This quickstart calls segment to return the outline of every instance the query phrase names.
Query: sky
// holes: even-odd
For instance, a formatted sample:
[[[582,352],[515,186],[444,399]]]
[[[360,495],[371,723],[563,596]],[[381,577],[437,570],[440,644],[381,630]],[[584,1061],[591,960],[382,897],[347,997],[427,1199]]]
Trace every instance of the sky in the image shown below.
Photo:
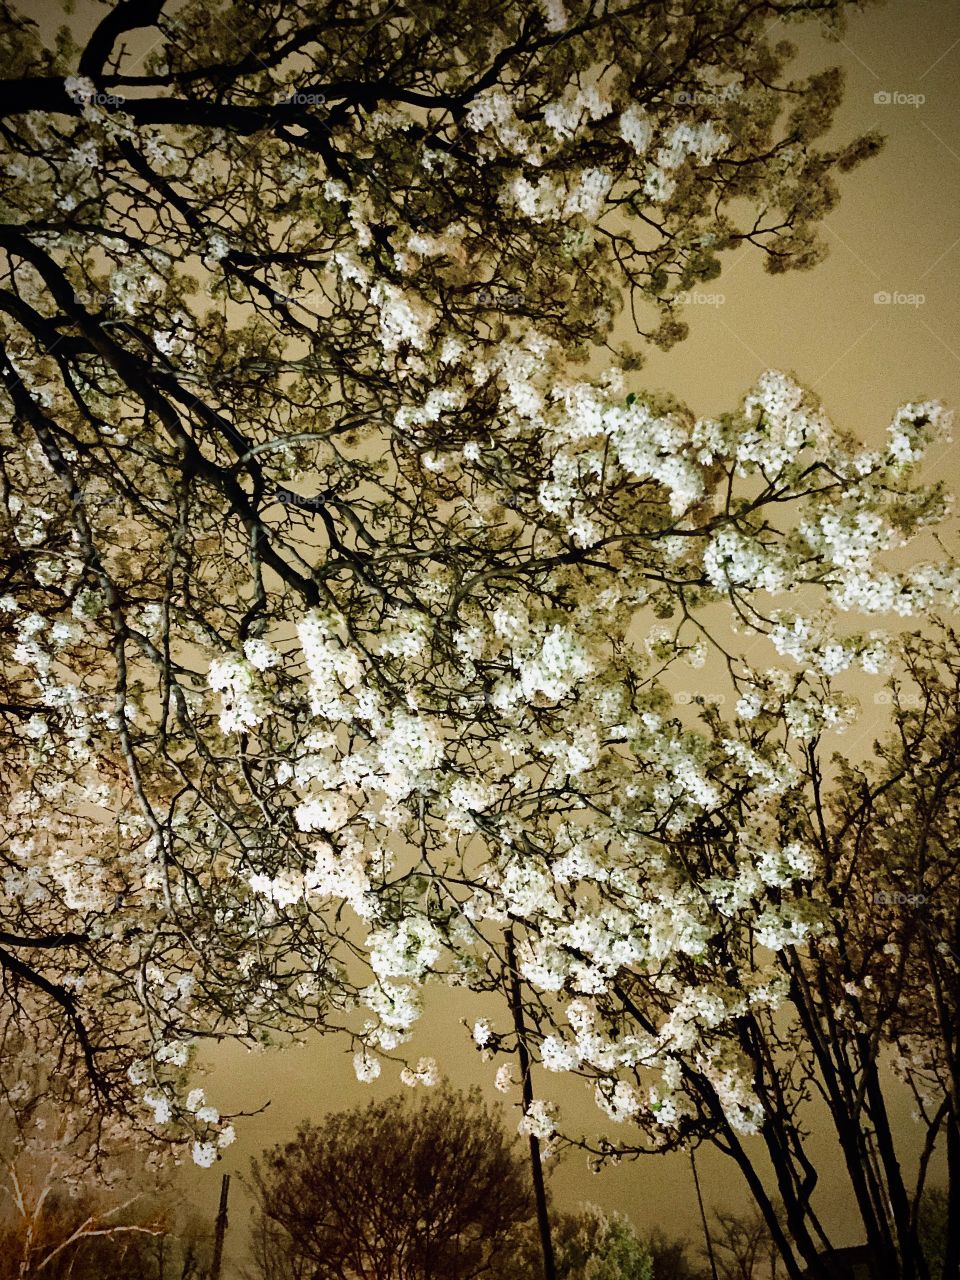
[[[837,64],[846,68],[847,89],[834,133],[839,140],[878,127],[888,140],[881,154],[842,179],[842,201],[823,226],[831,253],[810,272],[767,276],[759,252],[749,248],[724,259],[724,272],[684,309],[691,336],[671,352],[650,352],[640,379],[645,386],[674,393],[700,415],[732,408],[764,369],[783,368],[819,394],[835,423],[870,441],[879,438],[900,402],[935,397],[960,407],[960,0],[891,0],[852,18],[842,42],[828,42],[814,24],[800,38],[799,71]],[[208,1094],[222,1110],[269,1108],[238,1123],[239,1139],[213,1171],[184,1170],[183,1191],[213,1218],[221,1172],[241,1172],[262,1146],[289,1139],[302,1118],[321,1122],[325,1114],[400,1088],[388,1073],[374,1086],[357,1084],[344,1045],[318,1039],[308,1046],[254,1055],[234,1046],[212,1055]],[[552,1194],[563,1208],[585,1199],[627,1212],[636,1224],[698,1237],[696,1207],[687,1157],[651,1157],[592,1175],[576,1153],[551,1173]],[[467,1007],[469,997],[437,988],[412,1050],[437,1057],[456,1085],[480,1084],[493,1098],[493,1066],[481,1062],[461,1021],[471,1023],[481,1007]],[[746,1202],[735,1169],[720,1156],[702,1153],[700,1171],[707,1205],[736,1207]],[[574,1126],[602,1118],[577,1081],[558,1089],[549,1081]],[[852,1244],[852,1210],[827,1172],[824,1183],[827,1222]],[[959,485],[958,442],[937,449],[930,473]],[[227,1255],[236,1259],[243,1242],[247,1205],[236,1187]],[[852,754],[870,749],[870,725],[843,744]],[[910,1132],[909,1101],[904,1099],[897,1119],[900,1133]],[[811,1148],[823,1150],[814,1115]],[[796,40],[797,27],[783,33]]]

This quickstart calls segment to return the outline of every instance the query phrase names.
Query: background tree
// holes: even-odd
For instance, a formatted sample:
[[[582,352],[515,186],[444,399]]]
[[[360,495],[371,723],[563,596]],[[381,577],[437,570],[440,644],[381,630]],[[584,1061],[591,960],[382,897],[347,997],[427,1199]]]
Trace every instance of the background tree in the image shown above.
[[[661,1227],[643,1234],[643,1245],[651,1257],[652,1271],[652,1280],[703,1280],[701,1266],[694,1260],[692,1247],[689,1240],[674,1237]]]
[[[711,1232],[719,1280],[781,1280],[786,1273],[780,1251],[771,1234],[763,1215],[757,1209],[747,1215],[718,1209],[714,1214],[714,1225]],[[705,1269],[704,1277],[710,1272]]]
[[[557,1257],[557,1273],[559,1280],[653,1280],[651,1258],[630,1222],[622,1215],[606,1213],[595,1206],[584,1205],[577,1214],[563,1214],[554,1230],[553,1236]]]
[[[4,1187],[7,1208],[0,1218],[0,1275],[5,1280],[205,1280],[207,1273],[207,1245],[196,1222],[188,1222],[175,1208],[172,1199],[161,1201],[142,1198],[135,1204],[118,1202],[98,1187],[58,1184],[52,1174],[41,1184],[10,1172]]]
[[[290,1277],[373,1277],[377,1280],[457,1280],[502,1275],[533,1212],[528,1170],[515,1142],[506,1136],[499,1111],[483,1105],[479,1091],[462,1094],[443,1086],[415,1107],[403,1096],[326,1117],[322,1126],[302,1125],[295,1141],[268,1151],[253,1167],[253,1186],[257,1203],[253,1248],[256,1274],[267,1280]]]
[[[551,1229],[558,1280],[658,1280],[647,1242],[641,1238],[627,1217],[621,1214],[607,1213],[595,1205],[583,1204],[573,1212],[554,1212],[551,1216]],[[542,1280],[543,1262],[540,1243],[534,1230],[528,1229],[525,1239],[515,1253],[512,1264],[504,1273],[504,1280]]]
[[[0,1064],[0,1278],[6,1280],[202,1280],[206,1276],[207,1242],[197,1222],[178,1206],[154,1151],[130,1149],[129,1134],[91,1107],[85,1081],[72,1082],[49,1070],[7,1022]]]

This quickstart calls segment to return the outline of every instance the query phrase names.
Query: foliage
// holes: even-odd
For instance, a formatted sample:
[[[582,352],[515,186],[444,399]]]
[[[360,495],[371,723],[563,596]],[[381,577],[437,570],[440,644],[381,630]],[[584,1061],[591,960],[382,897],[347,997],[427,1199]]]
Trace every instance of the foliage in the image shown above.
[[[629,1221],[621,1215],[606,1214],[596,1206],[584,1205],[578,1214],[563,1214],[554,1233],[558,1280],[652,1280],[653,1275],[650,1257]]]
[[[947,1191],[940,1187],[931,1187],[926,1190],[920,1203],[919,1212],[919,1228],[921,1249],[929,1267],[931,1276],[936,1277],[950,1275],[945,1269],[950,1236],[949,1221],[950,1206]]]
[[[606,1212],[594,1204],[583,1203],[573,1212],[552,1211],[550,1217],[557,1280],[661,1280],[655,1270],[648,1245],[624,1215]],[[543,1280],[544,1268],[539,1235],[535,1223],[530,1223],[509,1267],[504,1273],[503,1280]]]

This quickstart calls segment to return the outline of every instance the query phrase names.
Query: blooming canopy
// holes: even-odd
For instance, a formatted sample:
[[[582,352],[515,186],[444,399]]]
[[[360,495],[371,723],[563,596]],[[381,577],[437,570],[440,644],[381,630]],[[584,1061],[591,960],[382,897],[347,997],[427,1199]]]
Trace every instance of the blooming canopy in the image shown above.
[[[806,744],[852,715],[832,681],[851,666],[878,672],[890,655],[875,620],[957,607],[960,580],[949,562],[903,564],[903,548],[946,516],[946,495],[918,479],[924,449],[949,429],[937,402],[903,405],[876,449],[853,442],[789,375],[767,371],[730,412],[705,419],[639,385],[643,343],[682,338],[677,296],[718,273],[724,252],[750,243],[776,272],[818,259],[817,222],[837,199],[834,177],[876,149],[875,138],[821,150],[841,88],[836,73],[785,81],[790,48],[766,37],[767,24],[843,16],[840,3],[498,4],[267,7],[240,3],[137,11],[160,36],[138,70],[113,51],[134,15],[115,8],[81,49],[66,32],[55,55],[6,12],[2,336],[2,682],[5,912],[0,961],[25,1022],[37,1002],[57,1018],[97,1094],[166,1131],[186,1125],[198,1163],[210,1165],[234,1129],[184,1076],[203,1038],[342,1028],[365,1080],[410,1039],[428,980],[503,990],[506,933],[517,950],[513,972],[539,1011],[530,1041],[547,1070],[587,1073],[609,1118],[634,1120],[660,1145],[682,1139],[697,1117],[683,1086],[693,1071],[717,1100],[712,1122],[744,1135],[759,1129],[764,1106],[731,1032],[748,1008],[775,1012],[785,991],[774,957],[824,933],[816,850],[788,820]],[[736,713],[700,723],[677,712],[673,672],[685,660],[727,673]],[[768,637],[771,668],[750,667],[741,635]],[[615,344],[614,321],[631,306],[640,339]],[[552,1133],[551,1109],[526,1107],[527,1132]],[[428,1085],[438,1067],[422,1058],[406,1078]],[[477,1043],[491,1053],[505,1041],[494,1020]]]

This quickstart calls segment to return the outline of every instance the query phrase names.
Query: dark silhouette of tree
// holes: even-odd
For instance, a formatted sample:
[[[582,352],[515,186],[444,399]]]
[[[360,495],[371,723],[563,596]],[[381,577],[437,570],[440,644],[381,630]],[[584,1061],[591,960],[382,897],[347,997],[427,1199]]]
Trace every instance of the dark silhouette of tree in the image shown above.
[[[498,1110],[485,1106],[477,1089],[465,1094],[443,1086],[415,1108],[402,1095],[327,1117],[321,1125],[302,1124],[294,1141],[274,1147],[253,1163],[252,1180],[257,1202],[253,1242],[254,1274],[266,1280],[459,1280],[500,1276],[518,1245],[521,1231],[534,1212],[528,1172],[517,1143],[506,1134]]]
[[[782,1280],[786,1273],[781,1256],[764,1217],[756,1208],[747,1213],[741,1214],[726,1210],[714,1211],[715,1224],[712,1229],[714,1249],[719,1280]],[[710,1273],[704,1269],[704,1277]]]
[[[652,1280],[702,1280],[704,1273],[699,1265],[693,1258],[689,1241],[685,1239],[670,1236],[661,1228],[656,1228],[645,1236],[643,1242],[652,1262]]]

